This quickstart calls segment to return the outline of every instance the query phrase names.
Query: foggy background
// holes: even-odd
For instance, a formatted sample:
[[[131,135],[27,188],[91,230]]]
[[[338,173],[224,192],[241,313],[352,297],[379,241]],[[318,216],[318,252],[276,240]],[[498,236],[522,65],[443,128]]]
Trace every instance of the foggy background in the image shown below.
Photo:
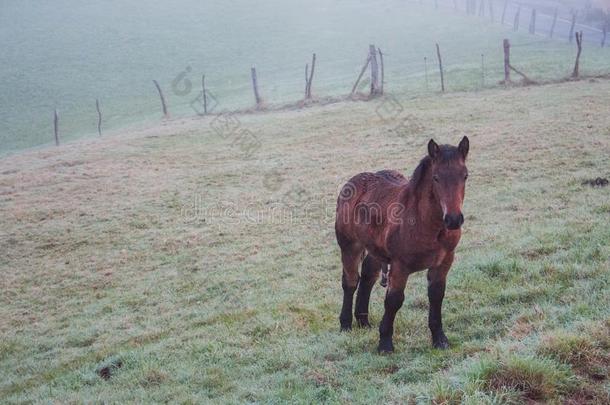
[[[269,105],[293,102],[303,97],[305,63],[317,52],[316,74],[313,85],[314,96],[340,96],[349,92],[366,57],[368,45],[375,44],[385,52],[387,92],[403,91],[415,97],[437,90],[435,43],[439,43],[443,52],[449,91],[470,90],[497,84],[502,72],[502,38],[512,38],[516,60],[532,64],[531,75],[549,78],[570,68],[575,48],[567,40],[571,9],[579,8],[578,22],[595,28],[584,28],[587,57],[582,68],[585,73],[603,73],[608,53],[598,47],[605,14],[594,8],[605,4],[568,1],[508,2],[504,27],[499,23],[505,1],[493,1],[494,23],[485,8],[485,17],[465,16],[465,1],[353,0],[263,1],[207,1],[183,0],[175,2],[93,1],[56,0],[52,2],[24,1],[4,1],[0,6],[0,73],[2,88],[0,95],[0,153],[52,143],[53,109],[59,110],[62,141],[96,133],[95,98],[99,99],[102,107],[104,131],[155,122],[161,118],[159,102],[152,80],[158,80],[164,90],[172,117],[194,116],[196,112],[191,104],[201,90],[201,75],[205,73],[207,87],[215,100],[212,107],[217,111],[251,107],[253,103],[249,68],[256,65],[262,96]],[[530,12],[525,3],[538,7],[538,35],[527,35]],[[554,40],[545,37],[551,21],[544,13],[551,15],[557,6],[560,12]],[[519,4],[523,4],[518,33],[512,31],[513,17]],[[426,66],[429,74],[427,86],[424,78]],[[481,78],[481,69],[485,70],[487,80]],[[590,63],[597,56],[602,62]]]

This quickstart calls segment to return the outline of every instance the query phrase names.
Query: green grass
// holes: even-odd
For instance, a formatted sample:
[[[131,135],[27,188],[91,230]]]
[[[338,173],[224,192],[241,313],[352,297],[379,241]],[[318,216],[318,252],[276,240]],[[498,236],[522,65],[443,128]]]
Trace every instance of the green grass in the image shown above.
[[[413,101],[407,93],[370,102],[351,102],[294,111],[240,115],[241,125],[257,135],[262,145],[252,156],[245,156],[232,139],[216,135],[209,119],[173,121],[161,127],[11,156],[0,160],[0,274],[0,403],[87,402],[280,403],[346,402],[522,403],[526,401],[607,403],[610,331],[608,189],[581,185],[584,179],[609,176],[610,158],[610,81],[600,80],[424,97]],[[376,329],[339,333],[338,315],[341,302],[340,261],[333,230],[334,203],[341,184],[358,171],[394,168],[409,174],[423,155],[428,138],[455,143],[465,134],[471,140],[463,238],[449,276],[443,320],[452,347],[447,351],[432,350],[428,329],[425,273],[414,274],[408,281],[405,304],[397,316],[394,355],[378,356],[375,351],[378,335]],[[382,314],[384,289],[377,285],[372,294],[371,319],[377,325]],[[375,111],[388,101],[401,103],[402,113],[382,118]],[[394,130],[404,117],[406,129]]]
[[[502,39],[509,38],[513,43],[511,63],[537,81],[562,79],[571,73],[576,49],[563,38],[552,40],[517,32],[488,20],[451,11],[451,7],[437,11],[431,2],[393,0],[329,2],[325,0],[263,1],[255,5],[250,1],[197,1],[191,0],[142,6],[139,1],[92,1],[85,3],[63,0],[45,3],[26,0],[3,5],[0,21],[0,74],[4,89],[0,97],[0,154],[53,143],[53,109],[59,109],[61,139],[65,142],[84,136],[97,136],[96,98],[100,99],[106,136],[120,129],[157,123],[161,116],[158,96],[151,80],[157,79],[164,90],[172,117],[195,116],[190,104],[199,92],[202,73],[206,74],[207,87],[219,101],[215,111],[253,107],[249,68],[256,64],[262,96],[270,106],[302,99],[304,68],[315,51],[317,55],[317,67],[312,89],[315,97],[342,96],[349,93],[365,59],[370,42],[376,44],[385,53],[386,89],[419,97],[437,93],[440,88],[435,46],[438,41],[442,51],[447,91],[473,91],[496,86],[503,77]],[[582,75],[609,74],[610,50],[586,42],[580,67]],[[481,54],[485,56],[485,84],[481,78]],[[429,80],[426,88],[424,59],[427,58]],[[496,2],[497,19],[504,2]]]

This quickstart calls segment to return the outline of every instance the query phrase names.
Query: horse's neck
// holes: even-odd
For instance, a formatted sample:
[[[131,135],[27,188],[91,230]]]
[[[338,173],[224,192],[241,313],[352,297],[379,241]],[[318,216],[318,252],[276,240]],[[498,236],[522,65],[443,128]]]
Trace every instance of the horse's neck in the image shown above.
[[[417,215],[418,223],[427,228],[443,227],[442,209],[440,203],[435,197],[432,191],[432,185],[430,179],[422,179],[419,184],[410,186],[405,190],[406,197],[410,200],[407,204],[407,209],[405,213],[408,216]]]

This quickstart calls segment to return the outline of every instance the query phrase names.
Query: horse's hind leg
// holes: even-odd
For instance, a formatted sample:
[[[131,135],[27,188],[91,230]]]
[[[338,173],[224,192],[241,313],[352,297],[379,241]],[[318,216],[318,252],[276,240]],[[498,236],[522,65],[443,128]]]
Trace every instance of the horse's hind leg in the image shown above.
[[[358,288],[355,307],[355,316],[359,327],[371,327],[368,317],[369,302],[372,289],[379,275],[382,265],[382,263],[370,255],[367,255],[362,264],[361,276]]]
[[[386,295],[384,303],[385,310],[379,327],[380,337],[378,349],[379,353],[390,352],[394,352],[393,342],[394,322],[397,311],[401,308],[404,300],[404,291],[409,273],[407,269],[399,262],[390,262],[391,269],[389,273],[389,283],[386,291]]]
[[[342,282],[343,294],[343,303],[340,315],[340,323],[342,331],[350,330],[352,327],[352,318],[353,296],[359,281],[358,266],[362,258],[363,248],[355,243],[341,245],[341,250],[343,269]]]

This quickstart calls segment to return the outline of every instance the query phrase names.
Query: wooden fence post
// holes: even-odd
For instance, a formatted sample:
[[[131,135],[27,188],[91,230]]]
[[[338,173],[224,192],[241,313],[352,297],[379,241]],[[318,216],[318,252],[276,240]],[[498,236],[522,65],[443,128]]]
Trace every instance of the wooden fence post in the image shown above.
[[[205,74],[203,74],[202,77],[202,96],[203,100],[204,114],[207,114],[207,97],[205,85]]]
[[[484,54],[481,54],[481,83],[482,89],[485,85],[485,71],[484,58]]]
[[[510,43],[508,39],[503,39],[504,57],[504,79],[503,83],[506,85],[511,84],[510,73],[511,70],[520,75],[523,79],[525,84],[536,84],[536,82],[532,80],[526,75],[511,65],[510,60]]]
[[[316,62],[316,55],[314,52],[312,55],[312,66],[309,79],[309,95],[310,99],[312,97],[311,92],[312,85],[314,74]]]
[[[576,20],[577,15],[576,11],[572,11],[572,17],[570,30],[569,35],[569,41],[571,44],[574,36],[574,31]]]
[[[533,8],[530,20],[529,31],[530,34],[535,34],[536,18],[536,10],[537,9]]]
[[[368,55],[367,59],[361,70],[361,71],[352,89],[351,94],[352,95],[354,94],[361,79],[363,75],[368,67],[370,63],[371,59],[370,55]]]
[[[501,20],[501,24],[504,25],[505,21],[505,17],[508,3],[508,0],[505,0],[505,1],[502,14]]]
[[[307,99],[311,99],[311,89],[313,77],[315,69],[316,55],[317,54],[313,53],[312,58],[311,70],[309,74],[308,73],[308,65],[306,65],[306,71],[305,78],[306,82],[305,97]]]
[[[428,85],[428,76],[427,61],[427,57],[424,57],[424,61],[425,75],[425,86],[427,92],[429,86]]]
[[[439,45],[440,44],[436,43],[436,47],[437,55],[439,63],[439,67],[441,83],[441,89],[443,93],[445,90],[444,79],[444,75],[442,61]]]
[[[371,84],[370,95],[375,96],[379,94],[378,64],[376,55],[377,51],[375,45],[371,44],[369,47],[369,53],[371,65]]]
[[[98,116],[98,121],[97,125],[98,131],[98,135],[100,136],[102,135],[101,131],[102,115],[100,107],[99,101],[100,100],[96,99],[96,108]]]
[[[304,96],[306,100],[307,98],[309,81],[309,63],[306,63],[305,70],[305,85]]]
[[[511,82],[510,76],[510,43],[508,39],[504,39],[503,41],[504,57],[504,84],[507,85]]]
[[[579,59],[581,54],[582,48],[582,37],[583,33],[581,30],[580,32],[576,32],[575,35],[577,46],[577,54],[575,64],[572,75],[572,78],[578,78],[579,74]]]
[[[261,107],[262,103],[262,100],[260,96],[258,86],[257,75],[255,67],[251,67],[251,76],[254,94],[255,98],[256,106],[257,108]]]
[[[553,39],[554,31],[556,24],[558,13],[558,9],[556,6],[554,13],[552,24],[550,30],[549,37]]]
[[[58,112],[56,108],[54,111],[54,137],[56,146],[59,146],[60,142],[59,144],[58,125]]]
[[[604,48],[605,46],[606,39],[608,26],[609,24],[609,20],[605,20],[602,27],[602,34],[601,47]]]
[[[384,91],[384,65],[383,54],[380,48],[377,48],[379,54],[380,60],[380,71],[381,75],[379,92],[381,92],[379,94],[383,95]]]
[[[519,23],[521,6],[519,5],[516,13],[514,19],[513,29],[514,31],[518,31],[519,27]]]
[[[168,118],[169,116],[165,100],[163,93],[161,89],[161,88],[156,80],[152,80],[155,85],[158,91],[160,98],[162,106],[162,110],[164,115],[164,118]]]

